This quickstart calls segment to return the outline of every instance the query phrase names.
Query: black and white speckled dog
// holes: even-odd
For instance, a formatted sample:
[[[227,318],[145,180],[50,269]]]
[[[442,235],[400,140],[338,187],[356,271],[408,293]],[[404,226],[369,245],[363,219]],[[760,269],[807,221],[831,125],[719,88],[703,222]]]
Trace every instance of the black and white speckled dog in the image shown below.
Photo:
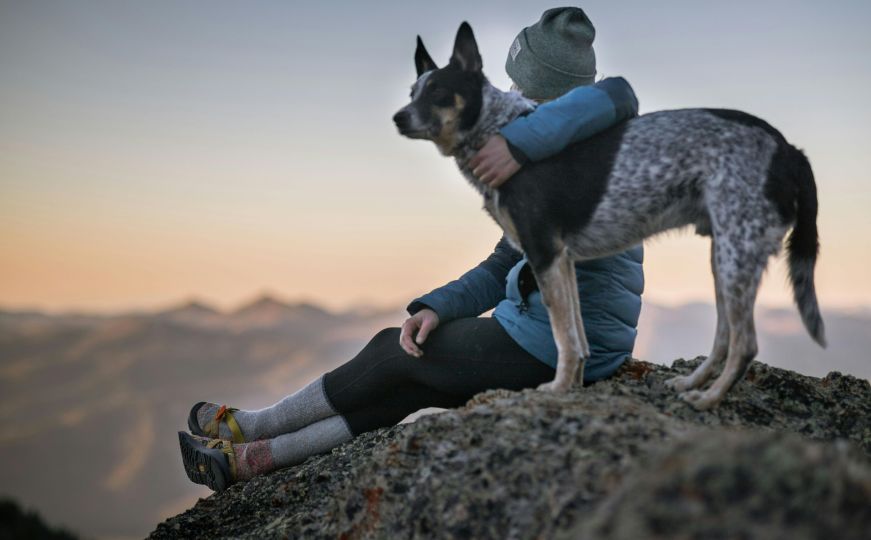
[[[393,117],[401,135],[433,141],[444,155],[453,156],[466,178],[484,196],[484,206],[514,245],[526,254],[547,306],[558,351],[556,378],[541,388],[563,392],[581,376],[589,350],[583,328],[573,262],[616,254],[652,235],[692,224],[699,234],[712,237],[711,265],[715,280],[718,321],[711,355],[690,375],[668,381],[681,397],[699,410],[716,406],[743,374],[758,351],[753,314],[758,285],[770,255],[778,253],[785,233],[792,228],[787,244],[790,277],[803,322],[813,339],[825,347],[824,328],[814,288],[814,267],[818,251],[816,187],[810,165],[801,151],[790,145],[776,129],[756,117],[734,110],[698,109],[663,111],[640,116],[571,146],[552,158],[525,166],[497,191],[476,180],[467,164],[477,149],[506,123],[536,106],[516,92],[503,92],[493,87],[482,73],[482,62],[470,25],[461,24],[449,64],[439,70],[418,37],[415,59],[418,78],[412,89],[411,102]],[[699,390],[725,360],[725,368],[708,390]]]

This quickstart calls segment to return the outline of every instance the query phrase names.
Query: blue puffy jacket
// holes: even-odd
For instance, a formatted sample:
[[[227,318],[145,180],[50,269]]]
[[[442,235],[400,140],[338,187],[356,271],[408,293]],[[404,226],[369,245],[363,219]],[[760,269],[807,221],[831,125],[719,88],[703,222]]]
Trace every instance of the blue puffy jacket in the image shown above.
[[[520,346],[546,364],[556,367],[557,352],[547,313],[538,290],[521,298],[521,271],[526,262],[522,253],[511,247],[504,236],[487,259],[459,278],[411,302],[407,308],[410,315],[428,306],[437,313],[441,322],[463,317],[475,317],[495,307],[493,315]],[[575,264],[584,325],[592,354],[586,365],[584,379],[589,382],[608,377],[630,356],[634,345],[644,283],[642,266],[643,250],[640,245],[618,255]],[[610,78],[590,86],[578,87],[561,97],[538,107],[534,112],[505,126],[501,131],[517,161],[540,160],[557,153],[569,144],[589,137],[637,114],[638,104],[630,85],[623,78]]]

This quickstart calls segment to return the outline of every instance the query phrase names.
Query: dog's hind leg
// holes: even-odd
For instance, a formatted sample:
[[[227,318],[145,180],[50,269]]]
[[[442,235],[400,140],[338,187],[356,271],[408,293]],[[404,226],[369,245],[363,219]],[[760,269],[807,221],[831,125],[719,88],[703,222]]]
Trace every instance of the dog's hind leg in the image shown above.
[[[585,361],[589,356],[589,350],[582,324],[574,266],[565,249],[559,252],[550,265],[544,268],[536,269],[534,262],[532,266],[542,295],[542,299],[548,311],[552,330],[558,351],[558,360],[555,379],[551,382],[540,385],[538,389],[560,392],[566,391],[577,378],[582,376]]]
[[[715,258],[729,329],[729,341],[725,367],[712,386],[707,391],[691,390],[680,394],[681,398],[698,410],[705,410],[717,405],[744,374],[750,363],[755,358],[758,349],[753,312],[759,284],[769,256],[778,250],[782,231],[776,240],[777,231],[773,226],[770,230],[757,224],[748,224],[733,232],[731,237],[726,234],[716,237]],[[749,231],[759,231],[760,227],[765,232],[755,235]]]
[[[723,362],[727,357],[729,341],[729,322],[727,317],[725,301],[722,289],[722,283],[718,275],[715,257],[715,245],[712,238],[711,249],[711,267],[714,279],[716,301],[717,319],[713,347],[706,359],[688,376],[677,376],[667,380],[665,384],[678,392],[700,388],[710,379],[714,372]]]

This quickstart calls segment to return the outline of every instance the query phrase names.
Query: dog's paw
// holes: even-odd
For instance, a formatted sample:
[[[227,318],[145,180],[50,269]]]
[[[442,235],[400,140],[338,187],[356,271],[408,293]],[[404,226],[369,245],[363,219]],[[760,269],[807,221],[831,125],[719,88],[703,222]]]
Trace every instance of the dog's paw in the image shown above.
[[[570,385],[564,384],[558,384],[557,381],[553,381],[542,384],[537,387],[538,390],[549,392],[558,393],[565,393],[568,389]]]
[[[719,403],[719,399],[708,391],[691,390],[686,392],[681,393],[678,397],[690,405],[697,410],[702,411],[708,410],[714,407]]]
[[[690,376],[677,376],[666,380],[664,383],[667,387],[677,392],[682,392],[693,389],[694,387],[692,384]]]

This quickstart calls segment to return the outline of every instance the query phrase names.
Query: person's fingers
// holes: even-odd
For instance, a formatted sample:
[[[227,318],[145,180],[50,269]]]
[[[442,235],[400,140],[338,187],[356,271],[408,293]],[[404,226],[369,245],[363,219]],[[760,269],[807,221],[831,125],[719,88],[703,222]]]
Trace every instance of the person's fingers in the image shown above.
[[[520,169],[520,166],[513,158],[508,160],[496,170],[490,179],[490,187],[497,188],[503,184]]]
[[[493,167],[493,163],[489,160],[482,160],[476,167],[472,168],[473,175],[480,180],[485,177],[492,173]]]
[[[435,326],[433,319],[425,319],[421,325],[417,333],[415,340],[417,344],[423,344],[430,332]]]
[[[405,336],[407,334],[409,325],[410,325],[411,319],[406,319],[403,323],[400,328],[400,343]]]
[[[520,169],[520,165],[515,161],[501,137],[493,136],[475,155],[470,162],[472,173],[480,182],[492,188],[496,188],[502,185],[515,173]]]
[[[489,185],[493,188],[497,188],[500,186],[511,176],[506,168],[502,168],[496,172],[493,176]]]
[[[483,158],[481,154],[481,152],[477,152],[472,158],[469,163],[470,168],[474,171],[481,163],[481,162]]]
[[[499,167],[494,167],[481,174],[483,175],[479,178],[481,182],[491,187],[495,187],[498,185],[497,181],[502,174]]]
[[[422,351],[414,344],[412,339],[410,335],[404,337],[401,341],[401,345],[403,349],[407,353],[412,356],[418,357],[422,355]]]
[[[399,343],[401,347],[405,352],[410,354],[406,341],[406,337],[407,333],[405,324],[402,324],[399,340]]]
[[[501,166],[499,163],[494,160],[487,160],[479,168],[479,174],[477,176],[483,183],[487,184],[491,183],[498,174]]]
[[[414,356],[420,356],[422,352],[414,343],[412,338],[415,330],[417,329],[417,323],[413,319],[409,319],[401,326],[400,339],[400,345],[407,354]]]

